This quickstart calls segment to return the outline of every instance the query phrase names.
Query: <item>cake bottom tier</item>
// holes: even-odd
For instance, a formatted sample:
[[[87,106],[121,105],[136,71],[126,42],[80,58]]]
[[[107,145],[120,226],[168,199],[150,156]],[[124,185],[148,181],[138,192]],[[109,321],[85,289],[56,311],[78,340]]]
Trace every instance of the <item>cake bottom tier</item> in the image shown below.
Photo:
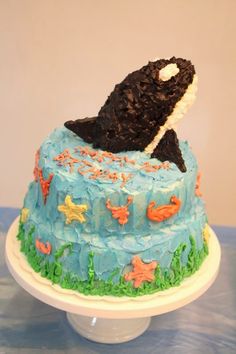
[[[42,277],[49,279],[55,284],[59,284],[63,288],[72,289],[87,295],[137,296],[152,293],[179,285],[183,279],[194,273],[200,266],[208,253],[207,245],[209,233],[205,213],[195,209],[189,217],[170,227],[163,228],[158,234],[151,234],[144,236],[127,235],[122,239],[114,235],[108,236],[104,242],[98,237],[85,236],[76,242],[66,242],[55,237],[52,230],[48,234],[49,241],[38,239],[40,224],[39,220],[35,220],[35,223],[24,223],[21,219],[17,238],[21,243],[21,250],[26,256],[34,271],[40,273]],[[48,227],[44,223],[43,227]]]

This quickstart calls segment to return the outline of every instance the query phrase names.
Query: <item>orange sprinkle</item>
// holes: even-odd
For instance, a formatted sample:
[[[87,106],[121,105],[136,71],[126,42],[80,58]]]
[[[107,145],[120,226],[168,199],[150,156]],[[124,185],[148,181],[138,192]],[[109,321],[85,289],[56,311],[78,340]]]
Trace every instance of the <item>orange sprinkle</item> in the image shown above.
[[[170,167],[170,163],[167,161],[166,161],[162,163],[162,168],[167,169],[171,168]]]
[[[127,156],[125,156],[124,159],[125,162],[128,163],[135,165],[133,164],[135,164],[135,160],[129,160]]]
[[[165,169],[169,169],[169,162],[164,162],[158,165],[151,165],[150,162],[144,162],[142,166],[141,165],[141,169],[143,169],[147,172],[155,172],[160,169],[162,168]]]
[[[111,206],[110,200],[109,198],[106,202],[106,206],[112,213],[112,217],[119,220],[117,221],[122,225],[126,224],[128,221],[129,212],[128,210],[128,206],[132,203],[133,199],[131,196],[128,196],[127,200],[127,204],[124,206]]]
[[[98,162],[102,162],[103,160],[103,158],[101,154],[98,153],[100,152],[87,148],[89,147],[77,147],[74,149],[77,153],[77,151],[80,151],[81,156],[82,155],[91,157],[93,160],[97,160]]]
[[[200,187],[201,173],[199,172],[197,176],[197,178],[195,188],[195,195],[199,197],[203,196],[202,195],[201,190],[200,192]]]
[[[112,180],[112,182],[116,182],[118,179],[119,178],[117,172],[111,172],[113,173],[109,172],[107,175],[107,178]]]
[[[94,172],[94,169],[96,168],[92,167],[86,170],[83,169],[87,166],[80,166],[77,171],[82,175],[86,175],[85,174],[90,172]]]
[[[121,177],[123,182],[122,183],[120,187],[121,188],[123,188],[127,182],[132,176],[132,174],[130,173],[127,175],[124,174],[126,173],[121,173]]]
[[[57,161],[61,161],[60,162],[65,160],[66,158],[70,157],[70,154],[68,149],[65,149],[64,151],[55,157],[54,158],[53,160]]]
[[[135,256],[134,256],[131,263],[132,263],[133,267],[133,271],[129,272],[130,273],[125,274],[124,278],[127,282],[128,281],[134,280],[133,285],[136,289],[137,288],[145,281],[151,282],[155,279],[154,272],[157,266],[157,261],[153,261],[149,263],[144,263],[141,258],[137,255]]]
[[[80,161],[72,156],[71,155],[68,149],[65,149],[63,152],[55,157],[54,158],[53,160],[58,162],[58,165],[61,166],[69,166],[70,168],[70,173],[72,173],[74,169],[74,165],[75,163],[79,163]]]
[[[96,179],[101,176],[102,176],[103,172],[102,170],[96,169],[95,169],[92,175],[91,174],[89,178],[92,179]]]
[[[83,163],[87,166],[92,167],[93,166],[92,163],[91,163],[86,160],[82,160],[82,164]]]
[[[79,149],[81,154],[84,155],[88,155],[89,153],[89,151],[87,147],[80,147],[76,148]]]
[[[95,151],[91,151],[90,149],[89,154],[89,156],[94,157],[95,157],[99,154]]]
[[[107,158],[112,158],[115,156],[110,152],[105,151],[102,153],[102,157],[103,156]]]

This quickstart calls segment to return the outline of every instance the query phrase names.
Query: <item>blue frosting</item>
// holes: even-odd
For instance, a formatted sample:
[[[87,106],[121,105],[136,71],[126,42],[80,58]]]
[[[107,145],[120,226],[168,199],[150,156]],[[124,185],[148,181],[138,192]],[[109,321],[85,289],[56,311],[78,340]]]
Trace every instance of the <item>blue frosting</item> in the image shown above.
[[[40,149],[39,165],[46,180],[50,174],[54,175],[50,185],[50,191],[45,205],[43,200],[40,183],[33,181],[30,185],[23,205],[30,210],[29,217],[26,224],[26,229],[35,224],[35,238],[39,238],[44,242],[50,242],[53,249],[57,250],[61,246],[69,241],[73,243],[73,250],[69,257],[61,258],[65,270],[75,273],[84,280],[88,278],[87,269],[89,252],[94,251],[94,265],[96,276],[101,279],[108,279],[112,271],[119,269],[120,275],[131,261],[132,257],[137,254],[146,262],[157,260],[162,268],[169,268],[175,250],[184,241],[187,245],[181,260],[186,263],[190,246],[189,235],[193,236],[199,249],[203,247],[202,232],[206,222],[206,217],[204,205],[201,198],[195,196],[195,188],[197,172],[197,162],[187,142],[180,142],[180,146],[187,169],[186,173],[181,173],[175,164],[170,164],[168,169],[162,168],[154,172],[146,172],[143,166],[147,163],[158,166],[161,162],[152,158],[143,152],[135,151],[116,154],[121,160],[112,162],[108,157],[100,161],[92,156],[84,156],[79,148],[88,148],[92,151],[92,147],[66,128],[62,127],[57,129],[45,140]],[[162,222],[153,222],[146,217],[146,208],[153,199],[157,205],[169,204],[172,195],[177,196],[182,202],[180,210],[177,214]],[[70,225],[65,223],[65,215],[58,210],[58,205],[64,204],[66,195],[71,195],[74,204],[87,204],[88,210],[84,214],[86,222],[71,221]],[[132,196],[133,200],[128,207],[129,213],[128,222],[124,225],[120,225],[107,208],[106,203],[108,197],[114,206],[127,205],[127,196]],[[80,174],[77,169],[82,166],[87,170],[90,166],[85,166],[82,160],[86,161],[98,170],[107,171],[118,175],[117,181],[113,181],[109,178],[91,178],[93,173]],[[70,166],[60,166],[54,158],[62,153],[65,149],[69,150],[70,154],[79,161],[74,164],[74,170],[70,171]],[[122,186],[122,173],[131,178]],[[96,150],[100,155],[105,152]]]

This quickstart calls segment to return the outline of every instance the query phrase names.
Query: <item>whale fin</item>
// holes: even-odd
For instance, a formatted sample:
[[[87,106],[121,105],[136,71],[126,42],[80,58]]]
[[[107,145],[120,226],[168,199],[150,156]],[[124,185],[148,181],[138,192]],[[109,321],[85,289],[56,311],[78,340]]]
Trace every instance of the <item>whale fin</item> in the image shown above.
[[[96,121],[97,117],[91,117],[93,118],[88,118],[80,119],[74,120],[76,121],[71,120],[64,123],[64,126],[73,132],[77,135],[81,137],[84,141],[88,143],[92,143],[94,138],[95,129]]]
[[[167,160],[171,162],[175,163],[181,172],[186,172],[186,168],[185,163],[183,159],[181,151],[179,147],[179,142],[176,133],[173,129],[169,129],[171,130],[166,131],[165,135],[162,138],[154,150],[151,156],[152,158],[156,158],[162,162]]]

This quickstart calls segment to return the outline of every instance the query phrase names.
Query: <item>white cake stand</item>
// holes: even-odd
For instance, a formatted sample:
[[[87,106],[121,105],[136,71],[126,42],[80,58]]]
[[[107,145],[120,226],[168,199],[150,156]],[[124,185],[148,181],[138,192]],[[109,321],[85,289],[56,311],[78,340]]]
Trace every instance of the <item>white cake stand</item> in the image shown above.
[[[162,314],[179,308],[193,301],[203,294],[213,283],[217,275],[220,263],[221,252],[219,243],[216,236],[212,230],[210,231],[211,235],[209,242],[209,254],[199,270],[190,277],[183,281],[181,285],[152,295],[147,295],[135,298],[125,297],[120,298],[109,296],[86,296],[74,291],[63,289],[57,285],[52,285],[50,281],[35,273],[29,265],[24,255],[20,251],[20,243],[16,237],[18,228],[19,218],[17,218],[11,226],[8,232],[6,242],[6,262],[11,273],[17,282],[27,291],[32,295],[42,301],[50,305],[67,312],[67,318],[74,329],[83,336],[91,340],[102,343],[119,343],[128,341],[141,335],[149,327],[151,316]]]

